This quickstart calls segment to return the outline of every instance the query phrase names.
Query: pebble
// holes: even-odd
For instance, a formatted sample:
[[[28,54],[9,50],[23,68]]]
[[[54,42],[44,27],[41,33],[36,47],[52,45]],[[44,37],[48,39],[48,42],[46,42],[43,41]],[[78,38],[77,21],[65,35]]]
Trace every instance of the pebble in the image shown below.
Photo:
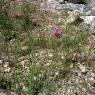
[[[48,54],[49,57],[53,57],[53,54],[51,53]]]
[[[29,47],[26,46],[22,47],[22,50],[27,50],[28,48]]]
[[[11,68],[7,67],[4,71],[8,73],[10,72]]]
[[[8,64],[6,64],[5,63],[4,68],[7,68],[8,66]]]
[[[18,95],[14,92],[11,92],[11,95]]]
[[[85,73],[86,71],[86,67],[81,65],[79,67],[82,73]]]
[[[45,65],[50,66],[51,63],[48,63]]]
[[[91,81],[94,81],[94,78],[92,77],[88,79]]]
[[[38,53],[35,53],[35,56],[38,56]]]
[[[3,60],[0,60],[0,64],[3,64]]]
[[[48,60],[49,63],[52,63],[52,60]]]
[[[64,56],[61,56],[61,59],[64,59]]]
[[[25,61],[21,61],[21,64],[24,65],[25,63]]]
[[[93,73],[90,74],[92,75],[90,76],[95,77],[95,74]]]

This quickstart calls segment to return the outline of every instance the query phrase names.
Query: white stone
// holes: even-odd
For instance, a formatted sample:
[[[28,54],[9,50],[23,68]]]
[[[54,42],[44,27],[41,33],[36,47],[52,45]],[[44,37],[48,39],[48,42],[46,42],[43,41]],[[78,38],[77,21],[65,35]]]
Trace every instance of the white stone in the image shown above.
[[[81,29],[85,30],[86,32],[86,30],[91,33],[94,32],[95,32],[95,16],[81,16],[80,19],[81,17],[84,21],[81,26]]]
[[[87,16],[91,16],[91,10],[90,10],[86,12],[85,15]]]
[[[11,92],[11,95],[18,95],[14,92]],[[0,95],[1,95],[1,94],[0,93]]]
[[[4,68],[7,68],[8,66],[8,64],[4,64]]]
[[[48,54],[49,57],[53,57],[53,54],[51,53]]]
[[[92,77],[88,79],[91,81],[94,81],[95,79]]]
[[[20,62],[23,66],[25,63],[25,61],[24,60]]]
[[[64,3],[64,0],[59,0],[59,3]]]
[[[57,76],[59,73],[60,72],[56,72],[55,75]]]
[[[46,65],[48,66],[52,63],[48,63]]]
[[[36,79],[35,75],[33,79],[36,80],[37,78]]]
[[[64,59],[64,56],[61,56],[61,59]]]
[[[86,67],[81,65],[79,67],[82,73],[85,73],[86,71]]]
[[[7,67],[4,71],[6,72],[10,72],[11,68]]]
[[[91,76],[94,77],[95,77],[95,73],[91,73]]]
[[[0,60],[0,64],[4,63],[3,62],[3,60]]]
[[[88,24],[92,24],[95,19],[95,16],[82,16],[80,17],[85,20],[83,21]]]
[[[28,48],[29,47],[26,46],[22,47],[22,50],[27,50]]]
[[[53,62],[51,61],[53,60],[48,60],[49,63]]]

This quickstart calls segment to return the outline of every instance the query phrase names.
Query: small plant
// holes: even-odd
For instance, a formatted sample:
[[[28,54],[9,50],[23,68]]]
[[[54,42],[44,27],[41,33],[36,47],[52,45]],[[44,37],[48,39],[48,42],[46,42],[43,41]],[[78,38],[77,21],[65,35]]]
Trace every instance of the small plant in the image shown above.
[[[31,14],[31,8],[29,3],[27,2],[25,2],[22,7],[22,14],[21,23],[22,29],[26,30],[30,28],[31,26],[32,28],[32,22],[30,18]]]
[[[62,30],[59,28],[55,27],[52,32],[53,32],[53,35],[58,38],[61,38],[62,36]]]
[[[13,26],[12,21],[10,14],[10,7],[8,3],[7,5],[3,6],[5,8],[1,11],[0,16],[0,28],[1,32],[4,37],[4,38],[6,41],[10,40],[13,35],[12,30],[13,30]]]
[[[17,11],[15,11],[14,13],[13,11],[12,17],[16,19],[20,19],[21,17],[21,13]]]

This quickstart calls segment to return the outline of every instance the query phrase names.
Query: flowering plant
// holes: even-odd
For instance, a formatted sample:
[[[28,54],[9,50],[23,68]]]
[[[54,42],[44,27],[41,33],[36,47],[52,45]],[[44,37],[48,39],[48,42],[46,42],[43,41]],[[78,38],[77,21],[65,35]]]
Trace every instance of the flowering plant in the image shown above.
[[[56,27],[54,27],[52,31],[53,35],[57,38],[61,38],[62,36],[62,30],[60,28]]]

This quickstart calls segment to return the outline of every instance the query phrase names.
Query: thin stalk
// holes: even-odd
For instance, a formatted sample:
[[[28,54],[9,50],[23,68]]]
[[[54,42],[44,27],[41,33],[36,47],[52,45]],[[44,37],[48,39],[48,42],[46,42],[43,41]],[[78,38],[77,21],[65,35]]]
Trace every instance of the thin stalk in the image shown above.
[[[35,71],[35,61],[34,58],[35,60],[34,56],[35,58],[35,53],[33,45],[33,38],[31,37],[33,37],[31,33],[30,32],[29,41],[29,80],[28,91],[28,95],[33,95],[34,91],[33,89],[34,85],[34,81]]]
[[[22,72],[20,71],[19,75],[20,73],[20,77],[21,79],[19,79],[18,75],[18,71],[20,70],[16,69],[14,72],[13,78],[14,82],[15,91],[17,95],[21,95],[20,80],[21,82],[22,77]],[[18,69],[18,62],[19,64],[18,57],[19,59],[18,52],[19,43],[18,38],[15,42],[15,47],[11,45],[11,50],[13,55],[12,55],[14,58],[15,63]]]

